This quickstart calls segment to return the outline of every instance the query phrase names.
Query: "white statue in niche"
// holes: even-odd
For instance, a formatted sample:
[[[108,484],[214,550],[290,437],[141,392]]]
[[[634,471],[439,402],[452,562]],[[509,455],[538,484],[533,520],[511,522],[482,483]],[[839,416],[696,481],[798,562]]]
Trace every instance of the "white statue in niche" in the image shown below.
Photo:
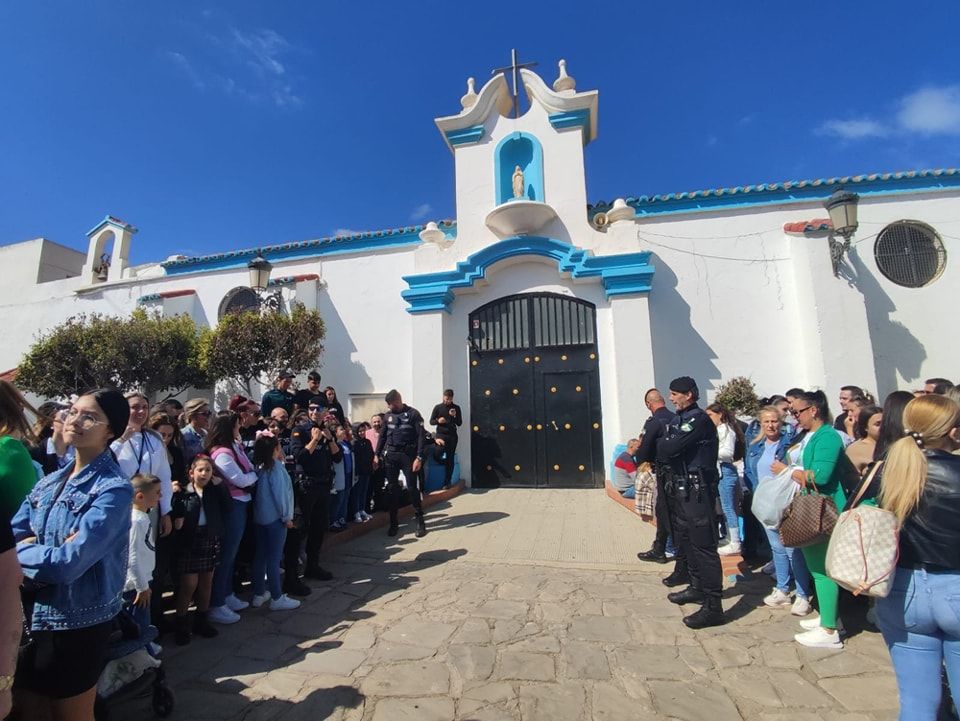
[[[519,165],[517,165],[512,177],[513,197],[516,199],[523,198],[525,193],[525,181],[524,174]]]

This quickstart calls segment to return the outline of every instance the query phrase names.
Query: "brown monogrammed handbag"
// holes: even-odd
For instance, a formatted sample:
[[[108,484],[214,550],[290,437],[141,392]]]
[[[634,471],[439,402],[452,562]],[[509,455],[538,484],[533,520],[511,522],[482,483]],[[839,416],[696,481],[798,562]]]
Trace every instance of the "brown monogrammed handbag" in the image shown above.
[[[817,492],[813,482],[812,473],[806,475],[806,487],[797,494],[784,512],[779,528],[780,539],[785,547],[801,548],[818,544],[829,539],[838,518],[838,511],[833,499]]]

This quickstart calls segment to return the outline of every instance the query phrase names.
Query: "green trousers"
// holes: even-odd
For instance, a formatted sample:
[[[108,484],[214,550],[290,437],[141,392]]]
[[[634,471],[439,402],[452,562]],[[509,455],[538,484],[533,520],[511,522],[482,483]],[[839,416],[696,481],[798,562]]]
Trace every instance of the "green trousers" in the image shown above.
[[[825,542],[801,549],[803,553],[808,568],[813,578],[820,612],[820,625],[825,628],[836,629],[837,625],[837,611],[839,595],[839,586],[826,575],[825,565],[828,543]]]

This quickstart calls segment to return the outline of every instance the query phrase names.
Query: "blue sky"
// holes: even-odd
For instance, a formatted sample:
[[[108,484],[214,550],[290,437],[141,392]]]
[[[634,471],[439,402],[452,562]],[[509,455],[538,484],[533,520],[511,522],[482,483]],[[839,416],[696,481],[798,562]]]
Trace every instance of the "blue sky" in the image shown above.
[[[492,68],[507,64],[513,46],[551,83],[561,56],[581,89],[600,89],[599,137],[586,151],[589,200],[836,175],[960,165],[960,52],[957,48],[960,2],[938,2],[653,2],[468,4],[445,2],[82,2],[34,0],[0,3],[0,153],[0,245],[41,236],[85,250],[85,232],[109,212],[140,227],[132,252],[134,262],[321,237],[342,230],[381,229],[453,217],[453,161],[432,119],[457,112],[467,76],[488,80]]]

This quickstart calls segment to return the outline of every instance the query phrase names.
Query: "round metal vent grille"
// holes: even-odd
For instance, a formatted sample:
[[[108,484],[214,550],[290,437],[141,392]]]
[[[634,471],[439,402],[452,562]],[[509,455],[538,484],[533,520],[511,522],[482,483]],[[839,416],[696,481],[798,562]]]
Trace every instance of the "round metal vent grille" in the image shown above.
[[[218,312],[218,319],[222,318],[229,313],[237,313],[252,310],[257,310],[259,307],[259,300],[255,292],[251,289],[247,287],[238,287],[229,291],[224,297],[220,304]]]
[[[899,221],[886,227],[879,235],[875,243],[874,252],[877,265],[883,275],[897,285],[914,288],[925,286],[938,278],[944,269],[946,260],[946,251],[940,238],[930,226],[916,221]]]

